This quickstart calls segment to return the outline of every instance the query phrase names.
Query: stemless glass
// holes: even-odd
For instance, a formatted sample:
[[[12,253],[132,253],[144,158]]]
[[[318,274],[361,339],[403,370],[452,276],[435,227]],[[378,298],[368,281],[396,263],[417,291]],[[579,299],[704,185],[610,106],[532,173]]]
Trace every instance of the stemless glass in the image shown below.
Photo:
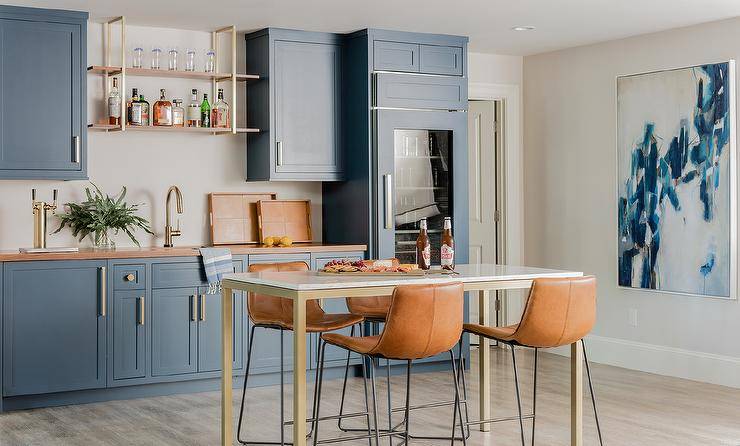
[[[142,68],[143,60],[143,45],[135,44],[132,50],[132,68]]]
[[[160,58],[162,51],[162,49],[158,46],[153,46],[151,50],[151,69],[156,69],[156,70],[160,69]]]
[[[177,70],[178,68],[178,51],[177,47],[171,47],[168,51],[168,69],[171,70]]]
[[[215,72],[215,59],[216,55],[215,51],[216,50],[210,49],[206,52],[205,57],[205,62],[204,71],[207,72],[211,73]]]
[[[193,49],[187,49],[186,52],[185,71],[195,71],[195,63],[196,51]]]

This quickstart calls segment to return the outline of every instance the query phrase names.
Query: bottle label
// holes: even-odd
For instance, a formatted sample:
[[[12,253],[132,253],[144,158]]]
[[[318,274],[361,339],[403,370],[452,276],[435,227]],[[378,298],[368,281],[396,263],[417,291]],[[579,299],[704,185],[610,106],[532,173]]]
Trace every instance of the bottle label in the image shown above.
[[[227,116],[223,109],[214,109],[212,112],[212,120],[211,122],[213,127],[224,127],[222,128],[228,127],[227,122]]]
[[[446,244],[442,244],[441,249],[441,266],[452,266],[454,262],[454,249],[450,246]]]
[[[132,104],[131,107],[129,123],[133,125],[142,125],[142,106],[139,104]]]
[[[420,265],[423,269],[428,269],[430,266],[431,261],[431,257],[430,246],[426,246],[421,252],[422,256],[421,260]]]
[[[200,121],[201,116],[200,113],[200,107],[191,106],[189,108],[188,106],[187,116],[189,121]]]
[[[120,98],[110,98],[108,102],[108,109],[109,117],[118,118],[120,118]]]

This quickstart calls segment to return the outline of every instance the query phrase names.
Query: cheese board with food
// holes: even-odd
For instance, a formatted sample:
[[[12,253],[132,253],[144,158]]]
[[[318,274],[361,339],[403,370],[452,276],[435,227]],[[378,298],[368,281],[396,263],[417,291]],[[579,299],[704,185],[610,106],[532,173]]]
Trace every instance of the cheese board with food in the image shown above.
[[[346,275],[369,276],[424,276],[432,274],[456,274],[452,271],[439,269],[429,270],[422,270],[415,264],[401,264],[397,261],[389,260],[364,260],[354,261],[346,260],[333,260],[327,263],[318,273],[320,275]]]

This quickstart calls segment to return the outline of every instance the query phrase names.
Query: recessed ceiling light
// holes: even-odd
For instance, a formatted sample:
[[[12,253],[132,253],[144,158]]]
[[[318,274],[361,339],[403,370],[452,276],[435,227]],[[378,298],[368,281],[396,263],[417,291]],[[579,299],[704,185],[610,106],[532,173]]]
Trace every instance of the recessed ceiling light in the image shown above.
[[[531,31],[536,29],[535,26],[532,26],[528,25],[526,26],[516,26],[512,28],[511,29],[515,31]]]

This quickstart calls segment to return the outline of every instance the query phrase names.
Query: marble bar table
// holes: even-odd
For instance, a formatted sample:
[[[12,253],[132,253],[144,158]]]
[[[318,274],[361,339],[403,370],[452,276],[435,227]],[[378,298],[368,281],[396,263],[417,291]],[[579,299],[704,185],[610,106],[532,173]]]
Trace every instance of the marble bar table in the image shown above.
[[[241,273],[225,276],[222,285],[222,395],[221,446],[233,445],[232,388],[232,300],[234,291],[252,292],[293,299],[294,323],[293,338],[293,415],[296,420],[306,420],[306,301],[313,299],[323,299],[391,295],[396,286],[408,284],[433,284],[453,282],[463,282],[465,291],[479,292],[479,323],[489,325],[489,302],[494,290],[519,289],[529,289],[534,278],[581,277],[583,272],[553,270],[528,267],[485,264],[456,265],[457,275],[403,276],[371,276],[367,277],[332,275],[319,275],[316,271]],[[580,343],[573,343],[571,347],[571,446],[582,446],[582,373],[583,353]],[[488,339],[481,339],[479,349],[480,395],[480,419],[490,419],[490,344]],[[295,422],[293,426],[293,445],[306,446],[306,423]],[[481,431],[488,431],[491,425],[483,423],[480,427]]]

